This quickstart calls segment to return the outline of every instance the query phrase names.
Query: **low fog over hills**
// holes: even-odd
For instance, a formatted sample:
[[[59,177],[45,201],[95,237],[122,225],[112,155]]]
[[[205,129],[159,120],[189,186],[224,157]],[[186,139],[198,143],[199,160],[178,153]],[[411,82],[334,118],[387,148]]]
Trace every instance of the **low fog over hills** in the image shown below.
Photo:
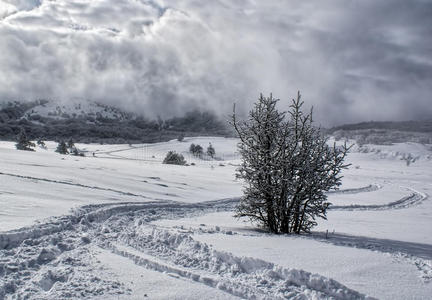
[[[159,115],[165,119],[183,115],[190,110],[209,110],[222,117],[231,112],[233,102],[237,103],[239,113],[247,111],[261,91],[267,95],[271,92],[282,100],[280,104],[286,108],[299,89],[302,93],[308,106],[314,105],[316,121],[327,127],[362,121],[414,120],[431,117],[432,71],[432,5],[430,1],[419,0],[361,1],[260,1],[244,0],[238,1],[220,0],[202,3],[191,0],[121,0],[117,1],[63,0],[0,0],[0,102],[20,100],[55,99],[60,106],[74,99],[86,99],[140,113],[151,119]]]

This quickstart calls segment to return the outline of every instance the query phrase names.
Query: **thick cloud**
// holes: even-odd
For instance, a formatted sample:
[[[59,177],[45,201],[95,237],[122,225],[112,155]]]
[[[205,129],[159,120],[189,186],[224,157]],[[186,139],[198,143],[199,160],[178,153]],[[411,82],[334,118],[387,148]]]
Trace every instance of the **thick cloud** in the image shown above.
[[[429,118],[432,114],[432,7],[431,1],[380,0],[349,1],[343,0],[308,1],[252,0],[225,0],[203,1],[185,0],[155,1],[133,0],[0,0],[0,101],[19,99],[28,100],[44,98],[66,101],[76,98],[91,99],[151,115],[173,116],[193,108],[212,109],[223,115],[229,113],[234,100],[244,112],[262,91],[265,95],[270,92],[282,99],[281,104],[286,107],[297,90],[301,90],[307,105],[315,105],[316,119],[325,125],[331,125],[354,121]]]

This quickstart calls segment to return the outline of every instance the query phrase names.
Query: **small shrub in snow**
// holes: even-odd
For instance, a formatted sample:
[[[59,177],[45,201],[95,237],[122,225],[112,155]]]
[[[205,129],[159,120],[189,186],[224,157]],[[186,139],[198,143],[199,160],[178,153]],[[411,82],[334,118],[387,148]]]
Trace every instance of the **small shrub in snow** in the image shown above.
[[[163,161],[164,164],[170,164],[181,165],[185,165],[186,163],[185,159],[184,159],[183,155],[179,154],[174,151],[169,151]]]
[[[178,136],[177,140],[180,142],[182,142],[184,139],[185,135],[182,133]]]
[[[24,128],[21,128],[20,132],[17,137],[16,149],[20,150],[33,151],[34,151],[33,147],[35,147],[35,144],[29,140],[29,139]]]

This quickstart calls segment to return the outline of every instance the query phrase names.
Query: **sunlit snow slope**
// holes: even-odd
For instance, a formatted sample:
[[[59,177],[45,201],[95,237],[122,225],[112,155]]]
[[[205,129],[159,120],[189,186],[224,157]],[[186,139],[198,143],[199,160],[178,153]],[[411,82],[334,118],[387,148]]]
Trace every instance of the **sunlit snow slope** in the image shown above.
[[[107,145],[85,144],[76,145],[86,153],[86,157],[64,156],[54,152],[56,143],[48,143],[48,150],[38,148],[36,152],[17,151],[11,142],[0,143],[0,250],[0,298],[23,297],[50,299],[86,298],[99,299],[141,299],[147,295],[150,299],[185,298],[236,299],[240,298],[281,299],[300,297],[307,299],[364,299],[367,295],[381,299],[427,299],[432,292],[432,204],[429,196],[432,190],[432,165],[429,148],[411,144],[390,146],[381,152],[350,153],[347,161],[353,164],[344,174],[342,189],[328,194],[332,205],[328,213],[328,221],[321,220],[312,235],[296,236],[272,236],[257,229],[254,225],[232,217],[234,208],[241,194],[242,183],[234,178],[235,170],[240,161],[236,151],[236,139],[214,138],[186,138],[183,142],[173,141],[165,143],[137,145]],[[205,147],[211,142],[216,150],[216,159],[192,157],[188,152],[191,142]],[[191,166],[163,165],[161,161],[170,149],[182,153]],[[402,156],[413,152],[419,158],[408,166]]]

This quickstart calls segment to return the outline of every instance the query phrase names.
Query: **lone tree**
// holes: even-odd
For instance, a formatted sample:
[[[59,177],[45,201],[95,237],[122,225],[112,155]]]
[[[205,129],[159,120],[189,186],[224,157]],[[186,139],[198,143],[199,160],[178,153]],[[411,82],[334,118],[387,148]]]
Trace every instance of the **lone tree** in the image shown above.
[[[327,139],[321,133],[319,128],[313,126],[312,109],[308,114],[302,111],[303,103],[299,92],[296,100],[293,99],[288,112],[280,112],[276,109],[276,105],[279,100],[272,97],[265,98],[261,95],[254,107],[250,112],[247,120],[241,121],[236,120],[235,105],[231,123],[234,127],[240,139],[238,146],[243,161],[238,169],[237,176],[245,181],[244,195],[236,209],[236,217],[247,217],[275,233],[293,233],[310,232],[311,228],[317,224],[315,220],[319,217],[326,219],[326,211],[330,204],[327,200],[326,192],[332,189],[337,189],[341,182],[341,171],[349,166],[343,162],[349,149],[344,143],[344,147],[328,146]]]
[[[208,147],[207,148],[207,152],[206,150],[207,155],[211,157],[212,158],[214,158],[215,154],[215,150],[211,143],[210,142]]]
[[[69,153],[68,148],[66,144],[62,139],[58,144],[57,149],[56,147],[56,152],[60,153],[61,154],[67,154]]]
[[[29,139],[24,128],[21,128],[20,132],[17,136],[16,150],[17,149],[19,150],[34,151],[33,147],[35,147],[35,144],[29,140]]]

